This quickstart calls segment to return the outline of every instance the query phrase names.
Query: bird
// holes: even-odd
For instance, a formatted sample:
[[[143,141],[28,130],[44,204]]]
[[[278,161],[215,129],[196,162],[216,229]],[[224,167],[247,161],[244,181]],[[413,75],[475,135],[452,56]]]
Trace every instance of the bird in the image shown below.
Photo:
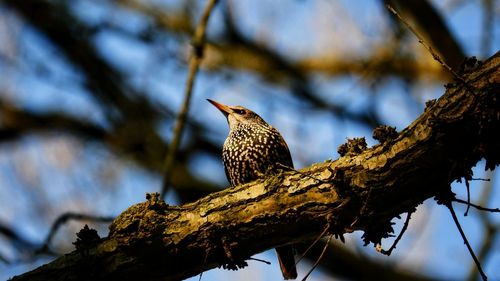
[[[222,156],[225,173],[232,187],[250,182],[262,177],[270,173],[276,172],[280,169],[287,168],[293,169],[293,164],[290,152],[288,146],[279,131],[264,121],[264,119],[254,112],[242,106],[233,106],[225,105],[209,99],[206,99],[225,115],[229,126],[229,132],[223,146]],[[277,247],[276,251],[282,274],[285,280],[297,278],[294,254],[294,249],[292,245]]]

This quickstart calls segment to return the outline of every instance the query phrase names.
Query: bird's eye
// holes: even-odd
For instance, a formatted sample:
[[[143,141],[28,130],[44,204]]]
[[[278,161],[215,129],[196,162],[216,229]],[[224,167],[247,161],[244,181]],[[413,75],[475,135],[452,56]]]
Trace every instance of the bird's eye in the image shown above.
[[[245,110],[239,109],[235,109],[233,110],[236,114],[240,114],[241,115],[245,113]]]

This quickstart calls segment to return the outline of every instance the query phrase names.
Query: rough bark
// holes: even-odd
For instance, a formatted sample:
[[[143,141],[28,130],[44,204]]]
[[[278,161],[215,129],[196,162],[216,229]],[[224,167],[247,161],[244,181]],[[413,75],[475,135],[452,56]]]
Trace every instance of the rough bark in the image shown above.
[[[391,220],[403,212],[412,211],[425,200],[434,197],[444,200],[451,195],[450,183],[461,178],[470,179],[472,167],[482,158],[486,159],[486,167],[492,169],[500,162],[500,149],[497,138],[500,127],[499,72],[500,52],[464,75],[467,87],[460,83],[448,85],[446,93],[437,101],[429,102],[425,112],[397,136],[371,148],[362,151],[348,150],[338,160],[315,164],[299,171],[287,171],[245,185],[223,190],[183,206],[169,206],[151,195],[146,202],[131,206],[111,224],[109,237],[96,241],[80,236],[79,249],[35,270],[14,278],[14,280],[176,280],[188,277],[221,265],[237,266],[243,264],[243,260],[254,254],[280,245],[309,240],[316,237],[326,228],[329,234],[341,235],[358,230],[364,231],[365,242],[377,243],[392,232]]]

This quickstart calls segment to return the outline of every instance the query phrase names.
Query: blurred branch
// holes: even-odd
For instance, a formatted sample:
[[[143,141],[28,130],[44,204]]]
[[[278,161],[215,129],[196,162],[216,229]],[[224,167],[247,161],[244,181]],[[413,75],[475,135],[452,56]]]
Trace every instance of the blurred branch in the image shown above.
[[[48,113],[42,114],[30,112],[16,108],[3,102],[0,99],[0,141],[10,141],[35,131],[45,131],[52,130],[67,131],[83,137],[104,141],[108,133],[103,129],[93,124],[84,121],[69,117],[67,114],[61,113]]]
[[[489,217],[487,213],[483,212],[478,212],[483,226],[483,236],[481,240],[481,244],[478,253],[478,260],[484,263],[495,247],[492,247],[495,240],[498,236],[499,228],[495,226],[495,222]],[[486,205],[490,201],[492,192],[494,187],[494,183],[495,179],[494,174],[495,173],[489,172],[490,176],[488,177],[492,180],[484,182],[484,186],[479,201],[481,205]],[[479,276],[479,272],[476,266],[472,265],[466,280],[471,281],[477,280]]]
[[[0,262],[2,262],[8,264],[9,262],[10,261],[1,254],[0,255]]]
[[[482,0],[483,5],[482,10],[483,10],[482,33],[481,35],[480,54],[485,57],[489,55],[494,36],[495,10],[494,0]]]
[[[28,22],[55,44],[75,67],[81,70],[85,78],[85,85],[91,94],[99,101],[105,112],[112,127],[108,132],[107,144],[114,149],[129,157],[141,165],[154,171],[163,171],[164,156],[167,151],[167,147],[163,139],[157,132],[156,128],[161,109],[151,104],[144,93],[139,92],[127,84],[122,74],[110,65],[99,53],[91,42],[91,36],[96,28],[90,28],[73,16],[66,7],[67,2],[42,0],[35,1],[23,0],[7,0],[2,2],[14,9]],[[213,184],[197,179],[189,170],[186,163],[180,162],[173,168],[176,176],[172,178],[172,185],[181,190],[181,200],[192,200],[218,188]],[[196,149],[196,143],[192,144],[191,149]],[[14,132],[3,132],[11,136]],[[213,145],[211,151],[218,151]]]
[[[195,81],[203,56],[205,44],[205,33],[210,15],[218,0],[208,0],[192,40],[193,51],[189,67],[189,74],[184,95],[184,101],[176,119],[173,135],[166,157],[163,171],[164,175],[161,192],[163,198],[165,196],[171,182],[172,167],[173,167],[177,153],[178,148],[183,132],[188,113],[191,98]]]
[[[373,79],[390,76],[397,76],[410,81],[424,76],[427,78],[444,80],[448,78],[448,74],[425,61],[415,60],[411,54],[405,55],[400,52],[394,52],[394,47],[386,42],[378,47],[372,49],[372,53],[360,59],[356,58],[337,57],[333,55],[321,55],[292,61],[266,46],[262,42],[258,43],[244,37],[237,27],[233,18],[230,2],[224,4],[224,16],[226,32],[225,37],[219,39],[217,43],[209,40],[206,47],[206,54],[202,65],[208,70],[214,71],[227,67],[256,73],[272,83],[289,87],[296,96],[305,100],[315,107],[330,111],[338,116],[374,127],[381,123],[373,112],[365,112],[355,113],[347,111],[344,107],[326,103],[324,99],[320,98],[310,89],[308,80],[310,75],[317,74],[336,76],[355,74],[368,78],[374,75]],[[128,8],[152,18],[158,26],[169,32],[191,33],[192,29],[185,13],[173,12],[161,10],[136,0],[121,0],[117,2]],[[174,24],[181,22],[184,24]]]
[[[298,172],[286,172],[212,194],[195,202],[181,206],[169,206],[159,199],[159,194],[148,195],[147,202],[133,205],[112,223],[108,237],[87,248],[77,250],[46,265],[17,277],[12,280],[59,280],[62,276],[76,280],[139,279],[143,280],[178,279],[185,278],[222,265],[238,266],[251,255],[273,247],[314,239],[329,224],[328,234],[341,235],[362,229],[364,242],[378,244],[393,232],[391,221],[400,214],[414,209],[426,199],[451,193],[451,182],[467,175],[472,167],[484,157],[487,169],[494,169],[500,162],[500,152],[496,135],[500,128],[498,89],[500,89],[500,52],[464,77],[475,90],[474,96],[461,86],[450,87],[438,101],[428,104],[426,111],[394,139],[362,151],[352,151],[335,161],[315,164]],[[368,202],[367,187],[372,189]]]
[[[63,53],[73,65],[82,70],[85,78],[85,85],[93,95],[105,105],[107,110],[104,110],[109,116],[111,122],[124,118],[138,118],[142,120],[153,117],[155,110],[147,110],[153,107],[135,90],[127,84],[121,73],[109,65],[90,42],[90,37],[95,31],[77,20],[68,10],[64,1],[56,1],[40,0],[36,1],[22,0],[7,0],[2,1],[18,12],[23,18],[55,44]]]
[[[131,157],[137,163],[153,171],[161,172],[161,165],[154,163],[161,163],[162,156],[157,151],[166,151],[166,145],[163,140],[156,136],[140,135],[141,139],[137,141],[137,129],[131,125],[120,127],[113,131],[108,131],[94,124],[69,116],[62,112],[36,113],[23,109],[19,109],[0,100],[0,142],[15,140],[28,134],[41,133],[52,131],[62,131],[82,137],[91,141],[96,141],[108,146],[112,150],[123,156]],[[173,168],[176,175],[172,182],[178,189],[180,199],[184,202],[190,202],[218,189],[215,185],[198,179],[190,172],[187,163],[187,156],[199,149],[207,152],[218,153],[219,149],[214,144],[203,139],[198,136],[194,136],[192,141],[187,144],[182,154],[183,156]],[[150,152],[141,151],[145,142]],[[198,124],[191,124],[195,128],[200,128]]]
[[[86,26],[69,13],[63,1],[49,1],[45,0],[33,1],[24,0],[18,1],[6,0],[5,3],[15,10],[28,22],[42,34],[50,40],[61,50],[63,55],[77,68],[81,70],[84,77],[84,85],[95,98],[99,101],[98,105],[104,107],[110,125],[115,127],[117,136],[123,139],[114,140],[130,144],[129,150],[144,161],[149,161],[149,166],[161,166],[160,159],[154,162],[156,156],[151,153],[157,154],[164,145],[153,127],[154,122],[158,115],[158,111],[139,93],[126,84],[121,73],[109,65],[90,42],[90,37],[94,30]],[[141,147],[136,146],[140,141]]]
[[[136,163],[155,171],[161,171],[163,167],[163,156],[167,151],[165,142],[156,132],[158,110],[146,100],[138,97],[145,95],[126,85],[126,77],[108,63],[92,43],[93,28],[88,28],[85,23],[79,23],[69,12],[64,10],[65,1],[37,1],[43,4],[38,8],[36,2],[7,0],[13,6],[33,6],[34,9],[16,8],[23,17],[34,18],[29,20],[43,35],[51,34],[48,39],[56,38],[55,43],[77,68],[81,69],[87,80],[85,85],[99,101],[103,101],[113,127],[103,138],[112,149],[131,157]],[[318,73],[332,76],[347,74],[359,74],[368,73],[382,77],[394,75],[408,79],[426,75],[431,78],[442,79],[444,73],[425,62],[411,60],[411,56],[405,56],[384,45],[373,49],[373,53],[361,59],[317,56],[294,61],[267,46],[248,39],[240,34],[232,40],[208,43],[203,66],[210,70],[215,70],[225,67],[254,72],[277,85],[286,85],[310,104],[330,111],[340,116],[366,124],[375,125],[381,122],[370,112],[352,113],[337,105],[325,103],[309,86],[309,75]],[[23,116],[20,110],[11,122],[20,122],[6,129],[0,128],[0,140],[18,137],[25,133],[45,131],[54,128],[97,139],[107,132],[98,127],[87,128],[86,123],[79,120],[64,120],[66,116],[55,113],[41,114],[28,112]],[[186,158],[197,151],[219,152],[219,148],[197,134],[181,152],[173,172],[176,176],[171,184],[178,189],[182,202],[191,201],[215,189],[213,185],[196,179],[187,166]],[[154,14],[153,18],[158,20],[165,30],[191,34],[193,30],[192,22],[185,12],[179,15],[153,7],[147,7],[141,14]],[[141,3],[133,0],[120,0],[121,3]],[[106,74],[110,69],[112,74]]]
[[[462,77],[458,75],[456,71],[449,66],[437,53],[435,53],[432,47],[426,43],[422,36],[404,19],[398,14],[398,13],[392,6],[388,5],[387,7],[415,36],[419,39],[419,43],[423,45],[437,62],[438,62],[449,72],[454,76],[454,78],[463,83],[466,88],[467,86],[465,82]]]
[[[209,70],[215,70],[226,67],[255,72],[270,82],[287,85],[289,79],[297,78],[297,75],[306,75],[321,74],[333,77],[347,75],[358,75],[367,78],[381,78],[389,76],[396,76],[404,79],[413,80],[420,78],[424,78],[436,80],[443,80],[448,76],[433,66],[414,59],[410,54],[404,55],[397,53],[391,48],[387,48],[387,43],[371,49],[371,53],[361,58],[355,56],[349,57],[329,54],[307,57],[290,62],[275,51],[270,50],[265,46],[248,41],[224,43],[212,43],[207,45],[207,58],[203,65]]]
[[[409,80],[413,80],[420,77],[443,80],[449,76],[441,70],[431,65],[427,61],[423,62],[414,59],[410,53],[406,57],[385,44],[373,49],[372,53],[362,58],[339,57],[332,55],[321,55],[293,61],[267,46],[261,42],[255,42],[245,36],[239,31],[233,18],[229,3],[228,1],[223,8],[226,34],[215,42],[208,39],[204,59],[202,65],[209,71],[215,71],[225,68],[229,68],[256,73],[268,81],[277,85],[289,87],[293,94],[315,107],[332,112],[337,116],[374,127],[381,123],[373,112],[349,112],[342,106],[327,103],[314,92],[309,85],[309,76],[316,74],[335,76],[354,74],[362,76],[366,79],[378,79],[389,76],[397,76]],[[133,0],[123,0],[119,3],[127,3],[126,7],[149,17],[155,21],[156,25],[168,32],[179,32],[183,33],[192,32],[190,28],[178,28],[172,25],[169,21],[165,22],[163,18],[181,18],[188,15],[167,11],[159,11],[139,1]]]
[[[365,112],[357,113],[350,113],[345,107],[339,106],[325,102],[323,98],[318,97],[311,88],[309,78],[314,72],[305,71],[300,67],[300,63],[295,63],[278,52],[268,47],[262,42],[256,42],[244,36],[242,32],[238,29],[230,1],[226,1],[223,12],[227,40],[223,43],[218,43],[208,44],[207,49],[207,57],[204,64],[208,69],[212,68],[229,67],[245,70],[252,70],[267,80],[276,84],[282,84],[290,88],[292,94],[318,108],[329,111],[342,118],[346,118],[373,127],[377,126],[380,122],[374,113],[369,110]]]
[[[444,58],[444,62],[455,69],[462,63],[465,57],[465,54],[460,45],[447,26],[440,13],[428,0],[383,0],[388,4],[403,12],[405,17],[409,15],[413,21],[417,24],[419,29],[425,36],[433,47],[439,52],[440,56]]]
[[[69,212],[59,216],[52,225],[49,233],[43,244],[34,243],[22,237],[9,227],[8,227],[0,223],[0,234],[10,240],[10,244],[14,246],[19,253],[19,256],[25,256],[23,257],[19,257],[13,260],[9,260],[2,256],[0,259],[7,263],[13,263],[24,262],[28,260],[32,260],[35,256],[42,255],[54,255],[55,253],[50,249],[50,245],[59,228],[70,220],[83,220],[97,222],[110,222],[115,218],[111,217],[105,217]]]
[[[330,243],[329,250],[320,265],[321,269],[334,276],[344,280],[371,281],[375,275],[377,280],[392,281],[437,281],[441,279],[427,277],[418,272],[410,272],[402,268],[391,263],[378,262],[372,259],[356,254],[337,243]],[[320,254],[323,245],[320,242],[318,246],[313,247],[307,257],[311,260],[316,259]],[[305,248],[299,246],[298,251],[301,252]]]
[[[157,26],[161,26],[162,28],[173,32],[191,34],[193,33],[194,29],[193,25],[188,15],[184,9],[182,13],[171,13],[167,14],[166,11],[160,9],[151,5],[145,4],[145,2],[136,0],[115,0],[116,3],[125,7],[129,9],[148,16],[154,19]]]
[[[43,244],[36,250],[36,254],[44,253],[47,252],[51,252],[50,245],[53,239],[59,228],[69,221],[71,220],[99,222],[103,223],[105,222],[109,222],[113,221],[114,217],[108,217],[91,215],[72,212],[68,212],[59,216],[54,222],[51,227],[50,231],[45,240]]]
[[[18,252],[23,253],[31,253],[36,249],[37,245],[31,241],[23,237],[9,226],[0,223],[0,235],[6,238],[9,240],[9,244],[14,246]],[[7,263],[11,263],[12,261],[3,256],[2,257],[3,262]]]

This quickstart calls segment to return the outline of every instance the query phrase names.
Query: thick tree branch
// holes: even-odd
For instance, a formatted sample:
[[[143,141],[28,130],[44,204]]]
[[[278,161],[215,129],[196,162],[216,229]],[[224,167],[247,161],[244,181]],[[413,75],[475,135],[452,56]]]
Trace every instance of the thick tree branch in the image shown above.
[[[451,182],[470,174],[470,169],[482,158],[486,159],[486,167],[492,169],[500,163],[500,149],[496,136],[500,128],[500,100],[498,95],[500,87],[500,52],[464,77],[473,93],[460,86],[450,87],[438,101],[428,103],[426,111],[397,137],[360,153],[349,153],[335,161],[316,164],[297,172],[293,171],[281,173],[258,181],[217,192],[195,202],[178,207],[167,205],[155,195],[150,195],[147,202],[132,206],[115,220],[110,228],[110,235],[95,245],[91,244],[13,280],[107,280],[111,279],[132,280],[179,280],[225,264],[239,264],[251,255],[276,246],[313,239],[328,226],[328,234],[342,235],[358,230],[364,231],[365,242],[378,243],[392,232],[391,220],[403,212],[411,211],[428,198],[449,194]]]

